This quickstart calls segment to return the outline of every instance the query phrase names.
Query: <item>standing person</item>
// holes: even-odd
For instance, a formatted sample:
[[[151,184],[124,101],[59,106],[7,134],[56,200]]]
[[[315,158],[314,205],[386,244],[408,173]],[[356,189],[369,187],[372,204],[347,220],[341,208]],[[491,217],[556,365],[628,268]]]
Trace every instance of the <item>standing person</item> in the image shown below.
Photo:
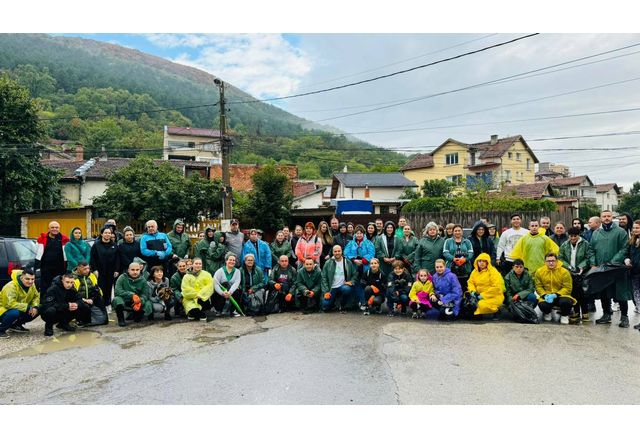
[[[111,306],[112,291],[115,280],[118,276],[118,271],[119,264],[117,246],[112,239],[112,235],[111,228],[107,227],[103,227],[100,235],[100,239],[96,240],[91,249],[90,263],[91,271],[98,277],[98,284],[103,294],[105,306]]]
[[[447,239],[452,238],[453,236],[453,230],[455,226],[455,224],[453,223],[448,223],[445,227],[445,233],[444,238]]]
[[[182,298],[182,304],[189,320],[204,320],[208,317],[205,312],[210,310],[215,305],[214,294],[214,280],[210,273],[203,269],[203,260],[196,256],[193,260],[192,270],[184,275],[181,286]],[[239,279],[239,271],[234,269],[238,274]]]
[[[272,260],[272,266],[277,266],[280,256],[284,255],[288,257],[292,251],[291,244],[285,238],[285,233],[281,230],[276,233],[274,241],[270,245],[271,254]]]
[[[423,238],[419,240],[418,244],[415,251],[415,256],[416,270],[420,268],[426,268],[431,273],[433,273],[435,269],[435,260],[443,258],[444,239],[438,235],[438,225],[434,222],[429,222],[425,228],[423,234]]]
[[[123,231],[123,239],[117,242],[119,266],[117,271],[122,274],[128,270],[128,266],[133,262],[136,257],[140,258],[141,255],[140,250],[140,245],[139,241],[135,239],[134,229],[130,226],[126,226]]]
[[[521,227],[521,223],[522,219],[520,214],[511,214],[511,227],[501,234],[497,247],[496,258],[496,262],[502,274],[505,275],[511,271],[514,259],[511,254],[518,240],[529,232],[527,229]]]
[[[146,231],[140,239],[140,249],[143,259],[147,262],[147,266],[150,267],[160,265],[166,268],[173,251],[173,249],[170,241],[166,234],[158,231],[158,226],[156,220],[150,220],[146,222],[145,229]]]
[[[619,224],[618,222],[619,227],[623,229],[627,233],[629,237],[631,237],[632,231],[633,220],[631,216],[626,213],[622,214],[618,216]]]
[[[295,251],[297,258],[299,268],[303,267],[304,261],[307,257],[311,257],[315,262],[319,264],[319,260],[322,253],[322,244],[315,231],[315,225],[311,222],[307,222],[305,225],[305,234],[298,240]]]
[[[370,221],[367,225],[365,235],[367,239],[371,241],[375,246],[375,241],[378,235],[376,230],[375,223]]]
[[[258,267],[256,267],[254,255],[250,253],[245,255],[244,262],[241,272],[241,279],[242,301],[244,310],[247,315],[259,315],[265,313],[265,305],[267,297],[266,283],[268,279],[265,279],[264,272]],[[284,257],[288,262],[288,258]]]
[[[590,263],[593,268],[597,268],[601,265],[609,263],[624,263],[625,258],[628,250],[628,235],[624,230],[613,223],[613,218],[611,210],[605,210],[601,212],[602,227],[593,233],[590,243],[592,250],[592,254]],[[628,279],[626,274],[617,277],[615,283],[611,285],[599,292],[603,311],[602,317],[596,320],[596,324],[610,324],[612,315],[611,302],[612,299],[619,303],[621,315],[620,320],[619,327],[626,328],[629,326],[628,313],[628,302],[631,298],[630,289],[628,283]]]
[[[141,322],[144,316],[150,316],[153,312],[153,307],[150,300],[149,287],[146,280],[141,275],[141,265],[133,261],[129,266],[126,274],[124,274],[117,279],[115,287],[115,295],[112,306],[115,309],[119,327],[124,327],[126,324],[124,312],[128,311],[132,313],[134,322]]]
[[[296,265],[297,260],[296,251],[297,244],[301,236],[302,237],[304,233],[302,226],[298,225],[296,225],[294,229],[294,234],[292,238],[291,237],[291,242],[292,250],[290,258],[290,265]]]
[[[358,225],[355,230],[355,235],[344,250],[344,257],[350,260],[355,266],[359,278],[363,276],[369,269],[370,262],[375,256],[375,251],[373,243],[366,239],[364,235],[364,228],[362,225]],[[360,308],[364,311],[365,305],[364,291],[359,282],[358,282],[353,285],[358,299]]]
[[[60,233],[60,227],[59,223],[55,221],[51,221],[48,226],[48,232],[40,235],[37,240],[37,249],[35,259],[35,270],[40,269],[40,291],[47,291],[54,277],[63,274],[66,270],[66,257],[64,249],[69,241],[68,237]]]
[[[225,256],[228,251],[226,243],[226,234],[220,231],[216,231],[214,234],[214,238],[209,244],[206,254],[206,258],[204,261],[204,269],[213,276],[218,269],[224,265],[225,261]]]
[[[97,277],[90,271],[90,264],[86,261],[79,261],[77,266],[73,274],[75,278],[74,286],[81,299],[89,308],[89,315],[87,320],[78,320],[78,326],[93,325],[104,325],[108,324],[108,316],[106,308],[104,304],[103,294],[98,285]]]
[[[467,285],[467,280],[473,268],[472,262],[474,253],[473,245],[469,240],[463,237],[463,227],[459,224],[455,224],[453,228],[453,237],[445,240],[443,251],[443,256],[446,262],[446,268],[456,275],[460,284],[465,292]]]
[[[385,302],[387,283],[387,279],[386,278],[380,269],[380,263],[377,258],[373,258],[370,262],[370,267],[369,271],[363,274],[359,281],[360,285],[364,293],[364,304],[363,315],[369,315],[372,309],[379,315],[381,312],[381,305]]]
[[[481,221],[477,221],[474,225],[469,239],[473,247],[474,256],[472,259],[472,265],[477,256],[483,253],[490,255],[492,264],[495,264],[496,252],[492,239],[490,238],[487,225]]]
[[[529,223],[529,233],[520,238],[516,243],[511,253],[511,258],[516,259],[522,259],[532,276],[538,268],[544,266],[545,254],[550,253],[556,254],[559,250],[558,246],[546,235],[539,233],[539,224],[538,220],[531,220]]]
[[[355,227],[353,223],[351,222],[347,222],[347,233],[350,237],[352,240],[355,232]]]
[[[383,221],[381,218],[377,218],[376,220],[375,218],[375,223],[377,235],[382,235],[384,231],[383,225],[384,225]]]
[[[394,252],[397,259],[402,261],[411,273],[417,273],[417,266],[415,262],[415,251],[418,245],[418,240],[415,236],[409,225],[408,224],[403,227],[403,236],[395,242],[397,246]]]
[[[432,283],[434,287],[434,291],[437,301],[431,300],[432,303],[442,302],[445,307],[441,307],[440,312],[440,317],[445,319],[450,318],[446,309],[453,302],[453,319],[459,315],[463,294],[462,289],[457,277],[446,267],[444,259],[439,259],[435,261],[435,272],[432,276]]]
[[[90,308],[81,298],[74,286],[74,276],[70,273],[66,273],[61,276],[57,276],[48,290],[43,296],[40,312],[42,318],[45,322],[44,336],[53,336],[53,325],[57,323],[57,327],[68,332],[73,332],[77,329],[69,324],[73,320],[85,322],[90,321]]]
[[[393,264],[396,260],[396,253],[401,244],[398,243],[399,239],[396,236],[395,232],[396,226],[392,221],[388,221],[384,224],[383,233],[378,238],[375,243],[375,257],[380,261],[381,269],[385,277],[388,277],[393,270]]]
[[[640,220],[636,220],[632,226],[632,235],[629,240],[627,257],[624,264],[631,268],[631,281],[635,306],[635,312],[640,314]],[[640,324],[636,324],[633,329],[640,329]]]
[[[339,221],[337,217],[336,216],[332,216],[330,220],[330,232],[333,238],[334,237],[340,233],[339,228]]]
[[[490,223],[488,225],[487,223],[488,233],[489,239],[491,240],[494,246],[496,249],[499,242],[500,234],[497,232],[495,224]]]
[[[150,293],[150,298],[154,312],[150,315],[150,319],[154,318],[154,313],[164,313],[164,320],[172,320],[170,311],[175,306],[176,302],[175,294],[170,287],[170,281],[168,277],[165,277],[163,267],[159,266],[155,266],[150,268],[150,276],[147,282],[148,282]]]
[[[540,233],[550,237],[552,233],[551,230],[550,226],[551,222],[550,218],[547,216],[542,216],[539,221]]]
[[[398,224],[396,230],[396,237],[398,238],[402,238],[404,231],[403,233],[404,227],[409,224],[404,216],[400,216],[398,220]]]
[[[82,238],[82,230],[78,227],[74,227],[71,231],[69,241],[64,249],[67,261],[67,270],[71,272],[75,270],[79,261],[89,261],[91,248],[87,242]]]
[[[214,288],[215,294],[211,297],[213,305],[216,311],[216,315],[221,315],[233,317],[238,317],[239,315],[230,302],[229,298],[232,297],[239,305],[242,296],[241,283],[242,278],[240,270],[236,268],[236,256],[230,251],[225,257],[225,265],[218,270],[214,276]]]
[[[176,219],[174,222],[172,231],[167,234],[167,236],[172,245],[173,257],[172,259],[173,263],[169,265],[169,268],[167,274],[170,278],[175,271],[175,263],[180,259],[188,258],[191,250],[191,240],[189,235],[185,231],[185,223],[180,219]]]
[[[331,250],[333,246],[334,242],[334,238],[329,229],[329,226],[324,220],[319,223],[317,235],[322,243],[322,250],[320,260],[320,269],[322,269],[327,260],[331,259]]]
[[[550,237],[556,244],[559,247],[568,240],[568,235],[567,235],[565,226],[563,222],[557,222],[554,227],[554,233]]]
[[[256,266],[263,271],[264,277],[268,277],[269,271],[272,266],[272,258],[271,251],[268,244],[260,239],[259,239],[257,229],[251,229],[249,233],[249,240],[244,244],[242,255],[243,261],[246,254],[254,254]]]
[[[582,238],[585,232],[584,222],[579,218],[578,219],[577,217],[572,219],[572,227],[577,227],[580,231],[580,235]]]
[[[576,227],[571,227],[568,231],[569,239],[560,246],[560,251],[557,258],[570,273],[572,278],[572,288],[571,295],[575,298],[577,302],[574,306],[573,314],[570,318],[570,323],[578,323],[582,311],[582,321],[589,321],[589,304],[583,293],[582,284],[583,276],[589,269],[589,263],[591,256],[591,248],[589,242],[580,237],[580,229]]]
[[[319,302],[321,295],[321,285],[322,275],[320,270],[316,265],[312,258],[307,258],[304,263],[303,268],[297,272],[296,280],[294,285],[296,289],[296,306],[303,310],[303,314],[308,314],[317,311],[319,307]]]
[[[474,268],[468,280],[468,289],[471,294],[475,294],[478,300],[478,306],[474,314],[475,316],[497,313],[504,300],[505,285],[502,277],[498,271],[491,265],[491,257],[486,253],[482,253],[475,258]]]
[[[0,339],[9,337],[7,330],[14,332],[23,333],[30,331],[22,325],[33,320],[39,315],[40,295],[35,285],[35,273],[33,267],[27,267],[22,270],[13,270],[11,273],[11,281],[4,285],[0,293]]]
[[[346,312],[347,304],[354,299],[355,295],[354,285],[358,280],[357,272],[355,267],[352,262],[343,257],[342,248],[338,245],[334,245],[333,250],[333,256],[325,265],[322,271],[321,286],[323,293],[321,301],[321,307],[324,312],[332,311],[336,303],[339,299],[341,313]]]
[[[387,278],[387,306],[389,311],[388,316],[395,316],[397,313],[396,307],[399,308],[399,314],[406,315],[409,302],[409,294],[412,288],[413,278],[408,271],[404,268],[404,264],[400,261],[394,261],[392,267],[392,271]]]
[[[600,228],[602,223],[601,219],[597,216],[594,216],[589,218],[588,223],[588,230],[584,232],[583,236],[585,240],[590,241],[592,236],[594,232]]]
[[[284,240],[291,244],[291,240],[292,236],[291,237],[290,229],[288,226],[284,226],[282,229],[282,231],[284,235]]]
[[[208,252],[212,242],[216,243],[215,242],[215,228],[208,226],[205,230],[204,238],[197,243],[194,252],[194,257],[198,257],[202,259],[203,262],[205,262],[205,270],[206,268],[206,262]]]
[[[181,259],[176,265],[177,271],[172,276],[170,280],[170,286],[174,293],[176,301],[174,312],[177,317],[179,315],[185,318],[186,314],[182,302],[183,298],[182,293],[182,282],[184,277],[187,273],[187,262],[185,259]]]
[[[338,235],[334,236],[334,244],[340,245],[343,250],[347,245],[351,239],[347,232],[347,227],[346,223],[342,222],[339,225],[339,231]]]
[[[241,267],[241,262],[240,257],[241,257],[245,240],[245,235],[240,231],[239,227],[239,223],[237,219],[232,219],[230,225],[231,229],[230,232],[226,232],[226,243],[228,251],[236,255],[236,260],[237,268]]]
[[[271,272],[268,279],[269,292],[275,297],[277,297],[280,312],[292,310],[299,304],[296,298],[295,283],[297,275],[296,270],[288,264],[289,262],[285,255],[282,255]],[[308,257],[305,261],[309,259]]]
[[[560,324],[569,324],[569,314],[573,306],[577,303],[576,299],[571,296],[572,287],[572,281],[570,273],[562,266],[562,262],[557,260],[556,254],[552,253],[548,253],[545,257],[545,265],[536,270],[534,280],[537,293],[541,296],[538,300],[538,306],[542,312],[545,321],[551,321],[552,317],[551,312],[554,306],[559,306],[561,314]]]
[[[108,219],[105,224],[105,226],[107,226],[111,228],[112,234],[112,238],[116,244],[119,240],[123,239],[123,234],[118,231],[117,228],[117,224],[115,219]]]

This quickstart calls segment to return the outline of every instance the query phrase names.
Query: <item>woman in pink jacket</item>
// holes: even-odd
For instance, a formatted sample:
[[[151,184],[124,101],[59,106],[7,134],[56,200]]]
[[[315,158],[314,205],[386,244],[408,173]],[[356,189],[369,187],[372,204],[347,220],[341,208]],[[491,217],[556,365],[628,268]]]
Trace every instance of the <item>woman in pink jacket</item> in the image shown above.
[[[298,261],[298,269],[303,266],[305,258],[312,258],[317,265],[322,252],[322,242],[317,236],[315,227],[312,222],[307,222],[305,225],[305,234],[298,240],[295,251]]]

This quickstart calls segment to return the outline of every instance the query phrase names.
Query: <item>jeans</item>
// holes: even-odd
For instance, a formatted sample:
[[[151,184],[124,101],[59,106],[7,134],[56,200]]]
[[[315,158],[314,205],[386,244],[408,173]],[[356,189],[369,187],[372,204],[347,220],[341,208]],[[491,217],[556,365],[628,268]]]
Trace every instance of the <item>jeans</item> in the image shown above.
[[[10,309],[0,316],[0,333],[4,333],[8,329],[15,324],[20,325],[31,321],[36,317],[31,317],[28,313],[20,311],[16,309]]]
[[[572,309],[572,299],[565,297],[557,297],[553,303],[541,302],[538,303],[538,308],[544,313],[542,314],[547,314],[551,312],[554,306],[559,306],[560,308],[561,316],[568,316]]]
[[[338,298],[340,299],[340,308],[344,307],[348,302],[355,294],[355,288],[351,286],[345,284],[341,286],[336,288],[332,288],[330,292],[330,298],[326,299],[323,294],[321,302],[321,306],[323,311],[328,311],[333,308],[335,303]]]

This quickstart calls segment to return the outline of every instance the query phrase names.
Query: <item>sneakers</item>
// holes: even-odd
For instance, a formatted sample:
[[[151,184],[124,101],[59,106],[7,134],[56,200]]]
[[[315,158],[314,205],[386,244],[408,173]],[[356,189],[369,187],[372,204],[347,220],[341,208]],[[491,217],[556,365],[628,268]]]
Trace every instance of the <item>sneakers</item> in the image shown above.
[[[361,307],[362,311],[363,311],[363,315],[370,315],[370,311],[368,306],[363,306],[365,307]]]
[[[617,325],[621,328],[628,328],[629,326],[629,321],[628,316],[621,316],[620,319],[619,325]]]
[[[14,324],[7,330],[10,332],[21,333],[25,333],[29,332],[29,329],[25,328],[23,325],[19,324]]]
[[[363,311],[363,312],[368,310],[368,307],[365,305],[360,305],[360,310]]]
[[[68,324],[70,323],[60,323],[56,325],[56,327],[64,331],[69,332],[75,332],[76,330],[76,328],[70,325]]]
[[[5,332],[0,332],[0,339],[3,339],[10,338],[9,334],[8,334]]]
[[[633,326],[635,327],[632,328],[636,329],[639,329],[640,331],[640,323],[637,324]]]
[[[561,316],[560,319],[560,324],[567,325],[569,324],[569,317],[567,316]]]
[[[587,322],[591,319],[588,318],[590,317],[588,311],[587,313],[583,313],[582,316],[582,320],[583,322]]]
[[[44,336],[49,337],[54,335],[53,326],[53,324],[46,323],[45,325]]]
[[[543,314],[543,320],[549,322],[552,320],[552,316],[551,313],[545,313],[547,314]]]
[[[238,317],[242,316],[236,311],[233,311],[230,315],[232,317]]]
[[[604,313],[601,318],[600,318],[595,321],[597,325],[598,324],[609,324],[611,323],[612,315],[610,314]]]

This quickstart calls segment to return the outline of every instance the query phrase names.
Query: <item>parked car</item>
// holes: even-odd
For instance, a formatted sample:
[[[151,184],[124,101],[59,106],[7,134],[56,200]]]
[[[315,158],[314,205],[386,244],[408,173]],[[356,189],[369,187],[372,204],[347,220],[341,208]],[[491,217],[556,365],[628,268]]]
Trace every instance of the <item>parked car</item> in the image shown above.
[[[8,237],[0,237],[0,289],[11,280],[11,270],[23,268],[28,264],[33,264],[35,260],[37,245],[33,240],[24,238]],[[36,275],[36,281],[39,285],[39,269]]]

